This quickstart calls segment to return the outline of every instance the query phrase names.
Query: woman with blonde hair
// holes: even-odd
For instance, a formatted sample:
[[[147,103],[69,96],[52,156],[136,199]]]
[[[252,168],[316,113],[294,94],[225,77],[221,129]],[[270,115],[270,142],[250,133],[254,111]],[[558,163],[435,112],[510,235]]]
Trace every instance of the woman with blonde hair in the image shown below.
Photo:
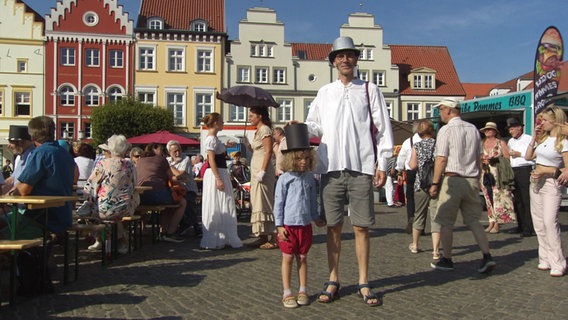
[[[560,125],[566,123],[566,115],[563,110],[555,106],[550,106],[541,112],[530,143],[525,156],[527,160],[534,160],[536,164],[534,169],[531,173],[531,185],[530,189],[531,211],[535,232],[537,236],[539,245],[538,250],[539,261],[537,269],[545,271],[549,271],[551,276],[556,277],[563,276],[566,271],[566,260],[563,254],[561,239],[561,231],[558,219],[558,214],[562,197],[561,186],[555,177],[559,174],[559,168],[568,166],[568,142],[565,135],[561,132]]]
[[[214,112],[205,116],[202,121],[207,126],[208,132],[204,142],[209,166],[205,171],[203,179],[202,202],[202,229],[203,235],[201,241],[200,247],[204,249],[222,249],[226,246],[230,246],[233,248],[238,248],[242,247],[242,243],[237,233],[237,224],[235,203],[233,199],[233,192],[226,161],[227,154],[225,145],[217,138],[217,133],[223,129],[223,120],[219,113]]]

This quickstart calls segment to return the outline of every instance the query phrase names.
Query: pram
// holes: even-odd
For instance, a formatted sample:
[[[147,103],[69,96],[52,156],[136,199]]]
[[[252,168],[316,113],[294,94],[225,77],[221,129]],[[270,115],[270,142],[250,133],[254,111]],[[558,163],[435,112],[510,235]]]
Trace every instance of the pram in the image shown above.
[[[250,195],[250,182],[241,183],[233,176],[233,191],[235,202],[236,209],[237,213],[237,219],[241,219],[240,218],[242,214],[251,214]]]

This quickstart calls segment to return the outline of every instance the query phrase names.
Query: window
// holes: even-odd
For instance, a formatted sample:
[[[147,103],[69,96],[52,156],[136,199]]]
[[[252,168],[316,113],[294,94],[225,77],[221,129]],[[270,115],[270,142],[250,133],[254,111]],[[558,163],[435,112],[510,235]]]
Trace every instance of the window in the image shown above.
[[[274,50],[274,44],[260,43],[255,43],[251,44],[251,56],[254,57],[273,57],[274,55],[273,48]]]
[[[197,93],[195,98],[195,102],[196,120],[194,126],[198,127],[202,118],[207,114],[213,112],[213,95],[210,93]]]
[[[155,100],[155,93],[153,92],[138,92],[138,100],[143,103],[148,104],[155,106],[156,105]]]
[[[286,70],[285,68],[281,68],[275,67],[273,70],[273,83],[278,84],[286,84],[287,80],[286,79]]]
[[[238,66],[237,69],[237,82],[246,83],[250,83],[251,81],[250,75],[251,69],[251,67],[249,66]]]
[[[211,49],[198,49],[197,52],[197,62],[196,66],[197,68],[196,72],[213,72],[213,50]]]
[[[60,57],[60,61],[61,65],[66,66],[74,66],[75,64],[75,49],[73,48],[61,48],[60,53],[61,51]]]
[[[257,67],[256,70],[256,83],[268,83],[268,72],[269,72],[267,67]]]
[[[28,60],[26,59],[18,59],[17,62],[17,72],[20,73],[24,73],[28,71]]]
[[[430,90],[435,89],[435,74],[433,73],[426,73],[422,72],[420,73],[411,73],[409,77],[409,80],[411,76],[412,78],[412,84],[411,82],[412,89],[423,89]]]
[[[155,48],[142,47],[140,48],[139,49],[139,69],[142,70],[154,70],[155,68],[155,62],[154,64],[155,56]]]
[[[85,105],[90,107],[99,106],[100,104],[99,99],[100,93],[97,87],[93,86],[88,86],[84,88],[83,93],[83,94],[85,98]]]
[[[374,58],[374,53],[372,48],[362,48],[361,47],[360,52],[359,60],[373,60]]]
[[[304,113],[302,119],[306,119],[309,112],[309,110],[310,106],[314,99],[312,98],[308,98],[310,99],[304,99]]]
[[[123,68],[124,64],[124,60],[123,51],[121,50],[110,50],[109,52],[110,60],[109,58],[111,68]]]
[[[171,71],[180,72],[185,70],[184,63],[184,50],[180,48],[169,48],[168,51],[168,71]]]
[[[59,90],[60,98],[60,104],[63,106],[74,106],[75,104],[75,91],[72,87],[68,86],[64,86]]]
[[[431,75],[424,75],[424,88],[427,89],[432,89],[434,88],[433,83],[433,76]]]
[[[30,100],[31,93],[29,92],[15,92],[14,97],[14,116],[30,116],[31,114],[31,105]]]
[[[74,139],[75,136],[74,131],[74,123],[72,122],[61,122],[60,125],[60,138],[63,139]]]
[[[166,94],[167,98],[166,105],[167,109],[173,112],[174,118],[174,126],[183,126],[185,122],[184,113],[184,109],[185,103],[184,99],[185,93],[180,93],[171,92]]]
[[[148,20],[148,25],[146,26],[150,29],[155,30],[162,30],[163,28],[163,22],[161,19],[157,18],[152,18]]]
[[[98,67],[99,65],[99,49],[86,49],[85,56],[86,61],[85,59],[86,66],[91,67]]]
[[[99,20],[98,16],[95,12],[89,11],[90,12],[86,12],[83,16],[83,21],[85,24],[86,25],[91,27],[96,25],[97,24]]]
[[[387,110],[390,118],[393,118],[393,102],[387,100],[386,103]]]
[[[359,70],[359,79],[363,81],[368,81],[369,77],[369,72],[366,70]]]
[[[234,122],[245,122],[247,119],[247,108],[242,106],[240,106],[230,105],[229,110],[229,121]]]
[[[407,121],[420,119],[419,118],[419,116],[420,104],[419,103],[408,103],[407,106]]]
[[[276,108],[277,112],[277,121],[283,123],[292,120],[292,100],[290,99],[281,99],[283,100],[278,100],[276,101],[280,104],[280,108]]]
[[[190,24],[190,29],[191,31],[200,32],[206,32],[208,28],[207,27],[207,22],[203,20],[195,20],[197,21],[192,21]]]
[[[433,118],[434,116],[434,111],[433,111],[436,105],[436,103],[426,103],[425,113],[425,117],[428,118]]]
[[[4,93],[1,89],[0,91],[0,115],[2,114],[4,110],[3,105],[4,107]]]
[[[385,73],[384,71],[379,71],[375,70],[374,72],[373,70],[373,83],[374,83],[378,86],[386,86]]]
[[[88,139],[92,138],[92,126],[90,122],[86,122],[85,124],[84,122],[84,130],[85,138]]]
[[[123,95],[123,91],[120,87],[114,86],[112,87],[110,87],[107,92],[109,98],[109,102],[113,103],[118,101],[122,99]]]
[[[414,75],[413,78],[413,88],[422,88],[422,77],[419,75]]]

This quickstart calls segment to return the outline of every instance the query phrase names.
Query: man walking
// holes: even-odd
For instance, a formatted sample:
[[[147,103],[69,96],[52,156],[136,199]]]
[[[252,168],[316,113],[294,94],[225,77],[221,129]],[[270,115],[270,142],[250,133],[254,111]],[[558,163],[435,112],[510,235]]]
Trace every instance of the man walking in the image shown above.
[[[530,173],[534,164],[534,161],[525,160],[525,154],[532,138],[530,135],[523,133],[523,125],[517,118],[509,118],[507,121],[507,128],[512,137],[509,139],[508,144],[511,165],[513,169],[515,182],[515,188],[513,191],[514,199],[514,208],[516,212],[518,226],[513,233],[518,233],[523,237],[527,237],[534,236],[534,231],[530,208],[530,198],[529,194],[530,180]]]
[[[441,225],[441,240],[443,248],[443,257],[436,263],[431,263],[432,268],[442,270],[453,270],[454,266],[452,261],[453,227],[455,223],[458,211],[461,211],[464,223],[472,231],[473,235],[483,254],[483,260],[477,272],[488,274],[496,265],[491,256],[487,237],[479,220],[483,209],[479,200],[479,187],[481,143],[479,130],[473,125],[462,120],[459,102],[453,98],[445,98],[437,105],[442,123],[447,123],[439,131],[436,142],[434,171],[433,182],[429,192],[432,197],[438,197],[438,206],[435,221]]]
[[[318,149],[319,161],[317,172],[322,173],[321,186],[323,205],[327,222],[327,247],[329,271],[329,279],[318,296],[318,301],[324,303],[332,302],[338,297],[340,288],[339,277],[339,266],[341,243],[341,234],[344,216],[344,205],[349,202],[350,217],[354,232],[359,276],[358,283],[358,291],[367,306],[376,306],[382,304],[382,298],[373,292],[368,281],[369,247],[369,227],[375,224],[374,209],[373,184],[377,187],[382,187],[386,180],[387,159],[392,156],[393,142],[392,131],[384,97],[375,84],[365,82],[355,78],[354,71],[360,52],[354,45],[351,37],[339,37],[334,41],[332,50],[329,54],[329,60],[338,71],[338,80],[322,87],[310,107],[306,122],[312,136],[321,137],[321,143]],[[370,131],[373,123],[378,130],[377,139],[379,143],[375,145]]]

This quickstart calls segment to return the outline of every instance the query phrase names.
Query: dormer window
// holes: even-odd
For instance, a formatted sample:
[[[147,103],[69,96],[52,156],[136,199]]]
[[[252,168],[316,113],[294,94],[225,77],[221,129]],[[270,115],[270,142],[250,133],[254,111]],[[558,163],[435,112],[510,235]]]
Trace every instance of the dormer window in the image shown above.
[[[207,32],[208,30],[208,26],[207,21],[200,19],[196,20],[194,20],[190,22],[190,30],[196,32]]]
[[[164,29],[164,24],[162,19],[160,18],[154,17],[156,18],[152,18],[148,19],[148,21],[147,25],[148,29],[156,30],[160,30]]]
[[[432,69],[427,68],[419,68],[412,70],[408,78],[409,83],[410,82],[412,89],[417,90],[432,90],[436,89],[436,71]]]

